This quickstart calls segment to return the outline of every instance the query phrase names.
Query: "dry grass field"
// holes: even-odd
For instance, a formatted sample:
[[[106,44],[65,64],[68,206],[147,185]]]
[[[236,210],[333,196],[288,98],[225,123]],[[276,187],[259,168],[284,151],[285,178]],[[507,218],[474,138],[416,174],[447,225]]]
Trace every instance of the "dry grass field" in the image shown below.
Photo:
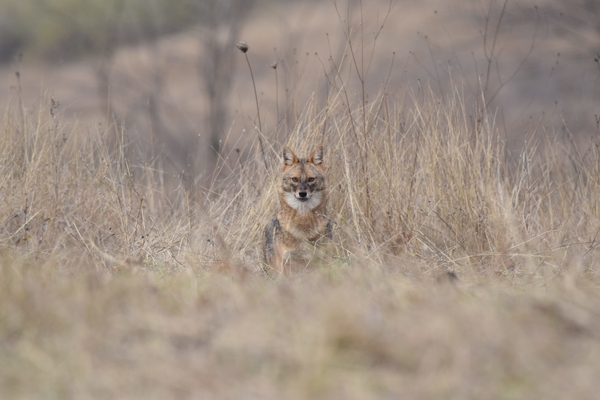
[[[506,126],[494,109],[466,99],[463,83],[452,84],[442,93],[423,82],[413,90],[391,93],[385,79],[376,93],[363,82],[368,71],[358,66],[370,56],[357,51],[323,77],[327,90],[294,105],[293,119],[258,132],[253,126],[255,104],[246,100],[245,112],[237,115],[249,129],[241,134],[233,129],[223,139],[222,151],[215,169],[192,177],[173,172],[168,156],[149,154],[131,126],[80,119],[46,95],[35,108],[27,105],[17,85],[0,121],[0,399],[597,399],[600,388],[600,143],[594,135],[575,136],[564,124],[537,127],[544,135],[527,134],[519,151],[507,147]],[[265,275],[260,254],[263,227],[275,213],[281,146],[287,144],[301,156],[323,142],[330,195],[329,212],[335,226],[332,246],[323,248],[306,245],[283,276]],[[299,87],[307,91],[316,79],[299,77]]]
[[[288,142],[302,153],[323,139],[332,200],[331,215],[337,223],[331,251],[308,248],[297,257],[306,262],[275,279],[262,274],[259,253],[262,228],[274,211],[279,145],[265,139],[266,156],[264,160],[255,140],[251,159],[241,160],[233,150],[219,166],[229,171],[192,194],[182,187],[166,191],[160,162],[141,162],[125,131],[65,124],[48,106],[28,115],[15,106],[5,112],[2,125],[0,189],[2,193],[0,273],[0,394],[2,398],[209,398],[312,399],[423,398],[521,399],[528,398],[595,398],[600,388],[600,298],[598,256],[600,154],[596,142],[583,153],[569,143],[552,138],[543,152],[527,149],[512,168],[488,114],[473,119],[456,94],[446,103],[429,93],[397,105],[383,96],[366,106],[348,106],[335,95],[325,110],[309,102]]]

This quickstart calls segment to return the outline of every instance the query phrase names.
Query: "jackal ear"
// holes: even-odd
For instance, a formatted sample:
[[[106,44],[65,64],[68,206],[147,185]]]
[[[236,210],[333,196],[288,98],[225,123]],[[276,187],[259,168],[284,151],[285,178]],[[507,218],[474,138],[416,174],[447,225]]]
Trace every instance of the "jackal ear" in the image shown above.
[[[290,166],[298,162],[298,158],[296,156],[290,148],[286,146],[284,146],[283,151],[283,165],[286,166]]]
[[[321,165],[323,161],[323,155],[324,149],[323,151],[323,146],[318,146],[309,157],[308,160],[309,163],[313,163],[315,165]]]

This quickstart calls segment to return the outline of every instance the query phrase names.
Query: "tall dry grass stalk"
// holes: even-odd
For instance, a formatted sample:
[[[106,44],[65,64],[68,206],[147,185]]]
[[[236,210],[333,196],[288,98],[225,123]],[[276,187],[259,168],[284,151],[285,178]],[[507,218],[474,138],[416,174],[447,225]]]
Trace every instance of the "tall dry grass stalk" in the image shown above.
[[[430,93],[424,100],[409,99],[399,104],[382,95],[370,103],[366,111],[331,97],[325,109],[315,101],[309,101],[287,143],[302,155],[321,142],[325,144],[327,173],[331,192],[330,214],[336,225],[335,257],[316,263],[321,266],[336,265],[403,269],[417,262],[419,276],[449,270],[471,282],[492,277],[519,284],[532,279],[541,282],[561,276],[571,267],[593,279],[598,278],[592,262],[597,256],[599,222],[596,204],[600,189],[597,177],[600,161],[596,143],[582,153],[570,142],[548,137],[540,150],[533,144],[517,157],[510,156],[495,131],[493,117],[469,112],[456,94],[445,103]],[[232,148],[229,154],[224,154],[210,184],[189,194],[175,177],[164,177],[158,160],[143,160],[123,130],[63,123],[53,107],[44,107],[18,122],[10,109],[5,114],[0,151],[4,164],[0,182],[5,206],[2,210],[2,247],[34,254],[87,260],[87,267],[107,271],[133,261],[141,268],[209,269],[221,263],[232,263],[243,270],[258,271],[262,227],[276,211],[276,186],[279,172],[281,143],[269,143],[268,174],[257,168],[263,158],[242,158],[240,154],[255,154],[254,149]],[[366,114],[365,130],[352,125]]]
[[[8,109],[1,125],[0,226],[0,394],[5,398],[108,398],[222,397],[359,399],[385,396],[485,398],[530,398],[565,392],[565,397],[590,398],[597,393],[599,338],[598,256],[600,155],[596,143],[582,154],[569,142],[551,136],[541,149],[530,145],[513,164],[495,130],[493,116],[471,113],[455,92],[443,101],[430,94],[397,102],[383,94],[366,104],[353,105],[337,93],[324,104],[308,102],[286,144],[302,155],[323,141],[331,195],[330,216],[335,222],[334,245],[328,250],[308,248],[301,256],[307,265],[273,281],[260,273],[259,252],[264,224],[274,215],[281,143],[266,142],[268,175],[256,148],[238,149],[234,138],[227,138],[231,152],[224,152],[210,184],[192,193],[162,172],[160,160],[143,160],[123,129],[78,126],[76,121],[61,121],[54,104],[25,115],[22,122]]]

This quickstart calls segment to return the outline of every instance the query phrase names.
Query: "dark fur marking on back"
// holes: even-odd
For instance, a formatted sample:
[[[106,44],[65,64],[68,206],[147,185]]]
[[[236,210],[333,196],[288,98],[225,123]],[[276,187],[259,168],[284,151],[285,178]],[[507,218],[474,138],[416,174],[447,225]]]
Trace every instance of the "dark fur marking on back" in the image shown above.
[[[277,236],[277,232],[281,232],[282,230],[280,223],[277,217],[273,218],[265,228],[264,232],[265,240],[265,245],[263,249],[263,261],[268,264],[272,261],[268,259],[268,254],[273,254],[275,247],[275,237]]]

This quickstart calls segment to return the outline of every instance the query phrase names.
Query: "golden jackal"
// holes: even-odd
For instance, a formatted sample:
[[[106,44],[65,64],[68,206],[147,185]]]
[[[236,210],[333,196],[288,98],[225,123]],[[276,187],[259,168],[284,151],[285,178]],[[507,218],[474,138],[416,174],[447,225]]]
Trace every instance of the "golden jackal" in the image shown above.
[[[332,231],[331,223],[326,213],[327,194],[328,195],[323,166],[323,146],[318,146],[307,159],[297,158],[290,148],[286,146],[283,149],[283,166],[282,179],[278,191],[280,206],[278,214],[265,228],[265,241],[263,253],[265,263],[282,274],[284,258],[290,252],[298,249],[304,240],[314,242],[323,237],[331,237]]]

